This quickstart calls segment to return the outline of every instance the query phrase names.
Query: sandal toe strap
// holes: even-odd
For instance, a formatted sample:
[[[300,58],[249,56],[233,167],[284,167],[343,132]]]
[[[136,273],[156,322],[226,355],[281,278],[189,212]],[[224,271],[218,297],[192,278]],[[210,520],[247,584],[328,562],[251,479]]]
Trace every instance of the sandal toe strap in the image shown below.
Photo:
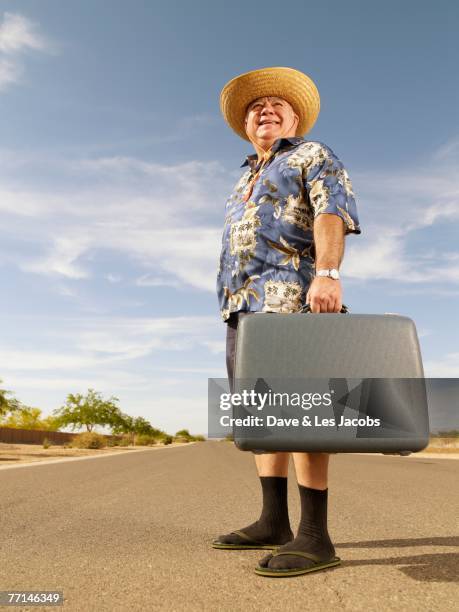
[[[273,557],[284,555],[291,555],[303,557],[307,559],[311,560],[317,563],[321,562],[321,560],[318,556],[311,553],[304,552],[291,550],[292,551],[281,551],[273,553]]]
[[[244,532],[237,530],[236,530],[232,532],[232,533],[246,540],[246,541],[258,544],[262,544],[261,543],[256,540],[250,537],[246,534]]]

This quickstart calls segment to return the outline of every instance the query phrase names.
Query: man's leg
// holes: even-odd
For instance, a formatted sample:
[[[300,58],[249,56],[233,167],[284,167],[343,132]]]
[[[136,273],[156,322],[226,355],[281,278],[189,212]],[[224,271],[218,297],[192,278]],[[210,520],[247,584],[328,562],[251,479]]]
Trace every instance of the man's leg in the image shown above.
[[[328,486],[328,477],[329,453],[292,453],[294,462],[298,485],[320,490],[325,490]]]
[[[278,452],[276,453],[256,454],[254,456],[258,474],[259,477],[280,477],[287,478],[288,472],[289,457],[290,453],[284,452]]]
[[[246,547],[250,546],[250,542],[268,545],[280,545],[294,538],[290,528],[287,499],[287,480],[289,457],[289,453],[268,453],[254,455],[261,486],[263,502],[260,518],[256,522],[228,534],[222,535],[214,542],[214,546],[218,548],[219,544],[224,545]],[[226,357],[229,383],[231,392],[233,392],[235,344],[239,316],[231,316],[227,328],[227,345]]]
[[[301,515],[299,527],[295,539],[280,548],[276,552],[288,553],[291,549],[292,555],[284,554],[277,556],[268,555],[259,562],[260,567],[275,570],[287,570],[312,568],[318,563],[301,555],[295,555],[294,551],[312,554],[321,561],[325,562],[335,558],[335,550],[328,533],[327,522],[328,480],[328,473],[329,455],[325,453],[293,453],[293,457],[300,495],[301,507]]]
[[[274,546],[283,544],[293,539],[293,534],[290,527],[288,514],[287,491],[287,480],[289,453],[271,453],[254,455],[262,491],[262,509],[259,519],[253,523],[234,532],[220,536],[214,544],[219,544],[249,546],[250,542]]]

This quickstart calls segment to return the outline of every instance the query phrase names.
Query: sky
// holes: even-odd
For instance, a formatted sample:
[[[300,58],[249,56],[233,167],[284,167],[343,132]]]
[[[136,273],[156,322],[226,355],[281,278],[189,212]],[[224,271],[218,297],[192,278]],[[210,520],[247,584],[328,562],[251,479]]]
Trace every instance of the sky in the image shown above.
[[[419,334],[426,377],[455,378],[459,376],[459,179],[459,82],[457,77],[459,5],[448,0],[371,3],[364,1],[314,3],[292,0],[287,5],[269,0],[262,4],[216,0],[166,2],[103,0],[5,0],[0,3],[0,269],[2,284],[0,307],[0,380],[26,405],[42,408],[44,417],[63,404],[68,393],[85,393],[89,387],[119,399],[120,409],[173,433],[184,426],[194,433],[207,433],[207,378],[225,378],[225,326],[220,319],[215,286],[225,202],[241,172],[240,166],[251,146],[228,129],[219,112],[219,94],[226,81],[241,73],[266,66],[289,66],[305,72],[315,81],[321,96],[321,114],[308,139],[327,143],[344,163],[354,188],[363,234],[348,236],[342,271],[345,303],[356,313],[397,313],[413,318]]]

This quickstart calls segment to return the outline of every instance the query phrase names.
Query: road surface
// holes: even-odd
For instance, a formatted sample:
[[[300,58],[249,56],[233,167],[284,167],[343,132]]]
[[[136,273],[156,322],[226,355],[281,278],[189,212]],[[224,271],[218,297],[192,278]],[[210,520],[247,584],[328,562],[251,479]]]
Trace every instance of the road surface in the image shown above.
[[[176,611],[285,610],[405,611],[443,611],[456,609],[459,595],[457,512],[459,505],[458,464],[457,460],[356,455],[332,455],[330,467],[329,504],[329,530],[343,565],[332,569],[294,578],[274,579],[259,577],[252,572],[263,551],[224,551],[211,549],[210,542],[217,535],[241,527],[255,520],[260,506],[260,492],[251,454],[238,451],[231,443],[214,441],[155,451],[148,450],[116,456],[0,470],[0,518],[1,524],[0,561],[0,590],[64,590],[64,608],[38,607],[1,609],[94,611],[159,610]],[[291,477],[289,487],[290,515],[294,531],[298,522],[299,502],[295,481]]]

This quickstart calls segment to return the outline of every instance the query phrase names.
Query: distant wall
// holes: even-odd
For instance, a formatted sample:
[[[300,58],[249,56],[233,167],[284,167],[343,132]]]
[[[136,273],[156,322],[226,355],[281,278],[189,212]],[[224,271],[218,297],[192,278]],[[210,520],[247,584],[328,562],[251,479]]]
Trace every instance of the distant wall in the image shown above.
[[[42,444],[45,438],[55,444],[63,444],[70,441],[78,433],[70,433],[57,431],[37,430],[15,429],[17,428],[0,427],[0,442],[5,443],[28,444]],[[115,438],[115,436],[105,435],[106,439]]]

